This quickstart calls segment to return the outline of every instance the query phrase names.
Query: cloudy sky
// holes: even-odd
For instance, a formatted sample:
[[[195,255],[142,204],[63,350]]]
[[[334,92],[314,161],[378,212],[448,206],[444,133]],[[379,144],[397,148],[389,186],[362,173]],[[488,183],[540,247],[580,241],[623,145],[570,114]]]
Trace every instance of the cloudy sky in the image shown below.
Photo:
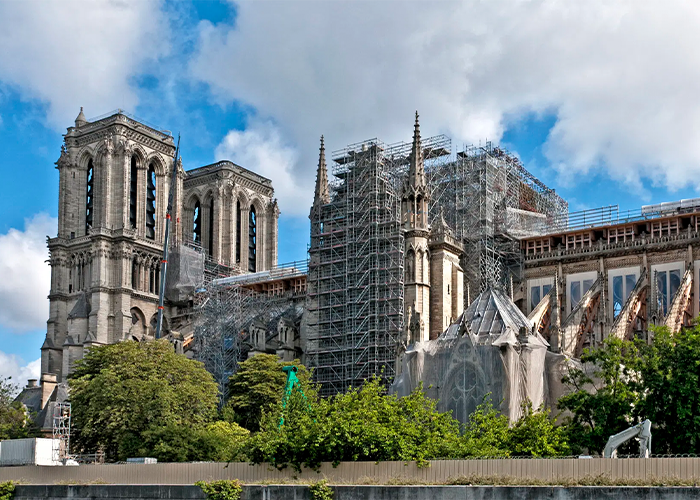
[[[420,111],[423,136],[449,134],[455,148],[485,140],[499,142],[520,156],[528,168],[567,199],[572,210],[617,204],[623,209],[634,209],[644,204],[699,196],[700,176],[700,50],[700,4],[693,1],[516,1],[414,2],[394,0],[344,1],[165,2],[141,0],[43,1],[0,1],[0,191],[0,364],[0,376],[12,375],[19,383],[36,374],[48,311],[49,271],[44,237],[56,234],[58,174],[54,167],[66,127],[70,126],[82,105],[89,119],[120,108],[181,136],[186,169],[227,158],[272,179],[280,205],[280,262],[305,258],[308,221],[319,136],[325,134],[328,150],[376,136],[387,142],[410,140],[414,110]]]

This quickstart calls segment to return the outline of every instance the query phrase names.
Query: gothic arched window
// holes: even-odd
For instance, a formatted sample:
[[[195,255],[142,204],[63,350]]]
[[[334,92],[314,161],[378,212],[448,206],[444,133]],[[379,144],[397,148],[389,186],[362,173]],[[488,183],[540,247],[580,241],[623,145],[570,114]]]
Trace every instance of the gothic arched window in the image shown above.
[[[193,227],[193,242],[201,244],[201,208],[200,203],[201,202],[197,201],[194,206]]]
[[[210,202],[209,213],[208,250],[209,257],[213,256],[214,240],[214,201],[213,196]]]
[[[129,209],[130,224],[131,228],[135,229],[137,224],[137,195],[138,175],[136,155],[131,157],[130,180],[130,186]]]
[[[256,214],[255,207],[251,205],[249,215],[249,239],[248,270],[251,272],[256,272],[256,256],[257,234],[256,236],[257,228],[257,219]]]
[[[241,260],[241,205],[240,201],[237,201],[236,210],[236,254],[236,263],[240,264]]]
[[[88,163],[87,177],[86,198],[86,235],[88,230],[92,227],[93,223],[94,206],[94,168],[93,161],[91,158]]]
[[[150,239],[155,239],[155,223],[156,201],[156,176],[153,164],[150,164],[148,170],[146,214],[146,237]]]

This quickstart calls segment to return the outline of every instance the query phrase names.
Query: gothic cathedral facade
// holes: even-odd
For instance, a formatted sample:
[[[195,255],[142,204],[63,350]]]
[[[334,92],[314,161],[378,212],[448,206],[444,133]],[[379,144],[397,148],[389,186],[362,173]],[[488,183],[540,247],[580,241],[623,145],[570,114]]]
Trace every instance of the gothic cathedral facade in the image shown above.
[[[65,381],[75,363],[90,346],[153,337],[157,312],[166,210],[173,168],[177,169],[173,194],[171,241],[172,246],[189,245],[204,253],[211,263],[228,267],[231,274],[264,271],[277,265],[277,230],[279,211],[271,181],[229,161],[222,161],[185,172],[181,162],[174,166],[175,146],[172,135],[145,125],[121,112],[88,123],[81,109],[73,127],[68,128],[56,167],[59,172],[58,235],[48,239],[51,271],[50,312],[41,359],[42,384],[50,385]],[[188,327],[182,304],[165,303],[164,336],[171,336]]]

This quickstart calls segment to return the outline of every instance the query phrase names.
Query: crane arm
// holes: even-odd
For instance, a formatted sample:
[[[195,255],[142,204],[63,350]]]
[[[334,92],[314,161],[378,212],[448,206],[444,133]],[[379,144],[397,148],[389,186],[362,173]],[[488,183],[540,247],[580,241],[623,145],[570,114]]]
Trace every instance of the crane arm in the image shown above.
[[[633,438],[638,438],[640,447],[640,458],[648,458],[651,453],[651,423],[648,419],[617,434],[610,436],[603,453],[604,458],[617,458],[617,448],[621,445]]]

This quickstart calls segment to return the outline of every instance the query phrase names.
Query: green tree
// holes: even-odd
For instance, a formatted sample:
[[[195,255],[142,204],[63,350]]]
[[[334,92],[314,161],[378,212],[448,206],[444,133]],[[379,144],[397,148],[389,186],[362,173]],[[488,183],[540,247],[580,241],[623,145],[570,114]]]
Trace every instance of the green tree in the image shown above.
[[[259,429],[263,411],[270,411],[281,401],[286,384],[287,376],[282,370],[282,366],[293,365],[298,367],[297,375],[311,397],[316,389],[310,384],[311,374],[298,360],[291,362],[281,362],[277,356],[269,354],[258,354],[241,363],[236,373],[230,378],[228,386],[229,398],[224,409],[224,415],[226,419],[232,421],[249,430],[256,433]]]
[[[552,457],[566,455],[570,452],[565,431],[562,427],[557,426],[551,417],[549,410],[541,408],[537,411],[533,411],[532,404],[528,401],[522,405],[523,415],[508,429],[507,438],[505,444],[512,456]]]
[[[280,467],[290,464],[297,469],[304,465],[315,469],[322,462],[399,460],[415,460],[421,463],[430,459],[453,456],[458,444],[460,424],[448,413],[436,412],[436,402],[426,397],[420,387],[405,399],[386,394],[378,378],[372,378],[360,388],[351,388],[347,392],[328,399],[311,398],[305,399],[295,392],[285,413],[285,425],[279,428],[280,405],[276,410],[264,414],[260,432],[250,440],[249,455],[256,462],[270,462]]]
[[[460,440],[459,453],[459,458],[480,457],[533,456],[538,457],[567,455],[570,451],[564,429],[556,425],[550,416],[549,410],[541,409],[534,411],[529,401],[523,404],[523,415],[510,427],[508,417],[499,413],[493,406],[490,397],[487,397],[470,416]]]
[[[0,440],[30,437],[37,434],[35,428],[22,404],[14,399],[18,391],[18,387],[11,382],[11,377],[0,378]]]
[[[653,449],[654,453],[686,454],[700,454],[700,326],[685,328],[673,336],[666,327],[653,329],[653,342],[649,345],[640,345],[641,358],[638,368],[643,396],[635,407],[634,413],[636,422],[647,418],[652,421]]]
[[[489,395],[484,400],[470,416],[464,428],[464,432],[461,438],[458,456],[462,458],[473,457],[504,457],[510,455],[507,447],[509,424],[508,417],[499,413],[493,406],[490,397]]]
[[[74,372],[69,379],[74,435],[72,442],[79,449],[87,451],[104,450],[109,459],[123,460],[131,456],[187,457],[190,452],[174,454],[166,436],[178,446],[194,446],[198,431],[216,418],[217,387],[211,376],[200,363],[176,354],[166,339],[149,342],[125,342],[92,348],[76,363]]]
[[[636,423],[634,409],[640,402],[640,395],[644,390],[639,371],[639,367],[644,364],[643,357],[646,353],[642,343],[622,340],[610,337],[597,349],[584,351],[581,360],[584,366],[580,369],[573,369],[562,379],[573,391],[559,399],[558,406],[560,410],[567,410],[572,414],[567,419],[566,426],[570,444],[577,451],[587,450],[591,452],[601,453],[609,437]]]

